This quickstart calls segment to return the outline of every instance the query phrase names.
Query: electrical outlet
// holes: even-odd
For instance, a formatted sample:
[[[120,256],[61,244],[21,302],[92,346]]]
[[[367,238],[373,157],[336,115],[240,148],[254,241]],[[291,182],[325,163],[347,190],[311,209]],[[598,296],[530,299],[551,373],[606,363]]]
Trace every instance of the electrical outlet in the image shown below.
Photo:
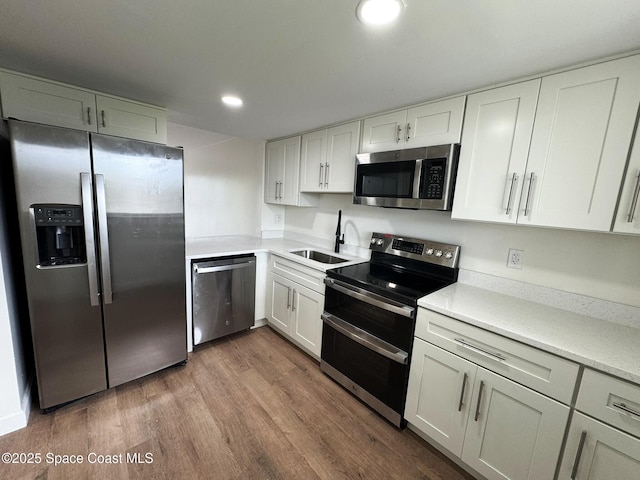
[[[524,252],[523,250],[513,249],[509,249],[508,256],[507,267],[517,269],[523,269]]]
[[[282,215],[278,214],[275,214],[274,217],[273,222],[275,225],[279,225],[282,224]]]

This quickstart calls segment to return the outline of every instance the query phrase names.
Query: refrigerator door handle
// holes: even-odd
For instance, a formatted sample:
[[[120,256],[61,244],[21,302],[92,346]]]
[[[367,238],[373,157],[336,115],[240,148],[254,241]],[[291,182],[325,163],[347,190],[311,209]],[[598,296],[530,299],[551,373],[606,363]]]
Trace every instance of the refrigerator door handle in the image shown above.
[[[106,204],[104,176],[101,174],[95,174],[96,196],[97,212],[99,236],[101,265],[103,296],[103,304],[111,304],[113,300],[111,278],[109,241],[108,236]]]
[[[81,189],[82,205],[87,261],[88,278],[90,298],[90,306],[99,306],[99,298],[98,279],[96,259],[96,247],[94,226],[93,219],[93,198],[91,184],[91,173],[81,172]]]

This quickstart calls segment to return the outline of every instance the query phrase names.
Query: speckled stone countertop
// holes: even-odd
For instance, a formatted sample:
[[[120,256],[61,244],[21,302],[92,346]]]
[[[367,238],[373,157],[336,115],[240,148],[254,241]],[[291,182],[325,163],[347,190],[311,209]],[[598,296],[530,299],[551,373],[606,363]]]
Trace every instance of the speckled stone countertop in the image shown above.
[[[592,316],[549,305],[539,301],[534,301],[460,282],[419,299],[418,305],[434,311],[574,361],[581,364],[625,379],[640,384],[640,330],[637,326],[640,321],[640,308],[626,306],[620,306],[626,318],[625,322],[608,321]],[[567,294],[567,305],[571,309],[572,295]]]

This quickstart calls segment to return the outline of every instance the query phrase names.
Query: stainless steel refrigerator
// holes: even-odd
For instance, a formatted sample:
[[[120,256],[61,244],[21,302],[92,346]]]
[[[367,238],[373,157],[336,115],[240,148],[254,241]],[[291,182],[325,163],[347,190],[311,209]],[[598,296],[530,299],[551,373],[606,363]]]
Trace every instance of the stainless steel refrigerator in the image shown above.
[[[124,383],[186,360],[186,320],[182,150],[161,145],[11,120],[9,123],[27,292],[41,409],[46,409]]]

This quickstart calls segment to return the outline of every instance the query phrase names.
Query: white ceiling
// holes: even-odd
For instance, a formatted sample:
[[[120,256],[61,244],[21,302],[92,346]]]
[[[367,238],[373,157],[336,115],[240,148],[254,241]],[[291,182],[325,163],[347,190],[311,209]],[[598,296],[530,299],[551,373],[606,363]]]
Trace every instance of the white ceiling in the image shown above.
[[[0,66],[169,108],[169,121],[234,136],[269,139],[579,63],[640,48],[640,0],[404,0],[408,7],[393,28],[371,29],[359,23],[355,18],[356,0],[0,0]],[[244,98],[245,106],[240,110],[230,110],[219,102],[221,94],[234,93]]]

